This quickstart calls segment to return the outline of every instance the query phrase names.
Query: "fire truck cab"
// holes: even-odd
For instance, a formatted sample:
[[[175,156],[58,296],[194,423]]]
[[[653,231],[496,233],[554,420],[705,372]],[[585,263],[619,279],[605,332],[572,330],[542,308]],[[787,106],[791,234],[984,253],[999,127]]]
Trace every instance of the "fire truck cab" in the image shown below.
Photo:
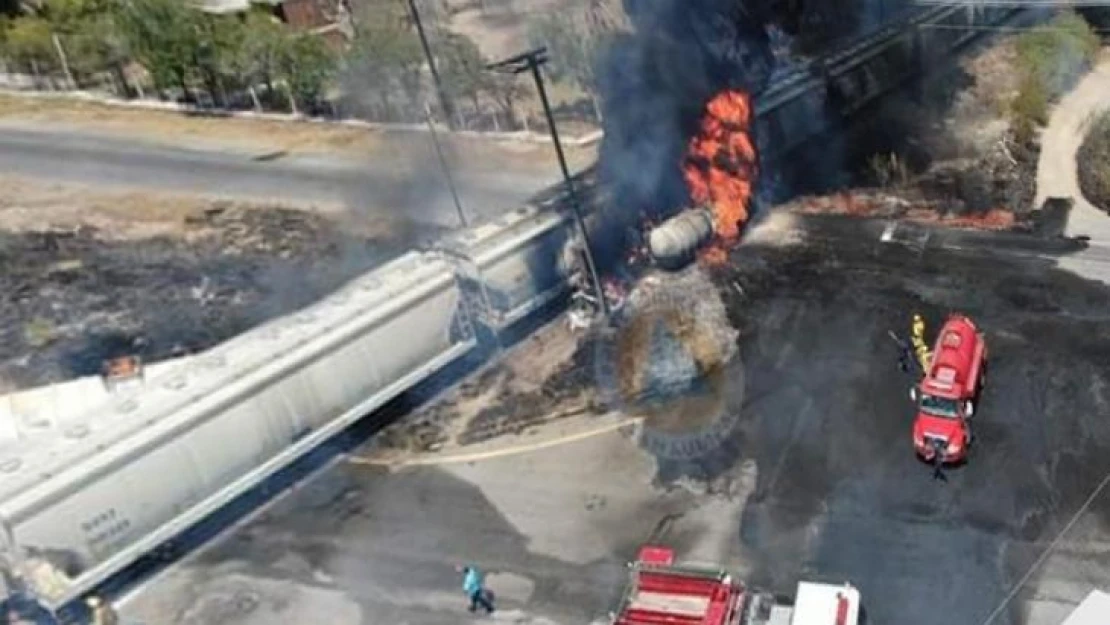
[[[963,315],[953,315],[948,319],[939,332],[935,348],[922,380],[911,391],[911,398],[917,403],[917,413],[913,429],[913,441],[915,450],[922,459],[939,464],[961,462],[966,458],[967,450],[972,441],[970,420],[975,413],[977,402],[985,382],[987,359],[987,346],[983,336],[971,319]]]

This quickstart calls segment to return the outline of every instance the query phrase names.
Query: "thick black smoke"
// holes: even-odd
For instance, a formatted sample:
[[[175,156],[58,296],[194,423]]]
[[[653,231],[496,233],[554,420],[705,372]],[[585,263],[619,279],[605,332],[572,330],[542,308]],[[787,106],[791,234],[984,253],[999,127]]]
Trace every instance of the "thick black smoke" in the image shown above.
[[[730,88],[756,93],[767,84],[775,63],[766,27],[768,15],[753,4],[730,0],[624,0],[625,9],[633,25],[633,31],[614,40],[601,61],[600,74],[605,135],[600,158],[602,180],[614,194],[614,201],[625,214],[665,215],[688,201],[688,196],[679,165],[689,137],[693,135],[705,105],[713,95]]]
[[[626,220],[643,212],[651,216],[668,215],[690,201],[679,167],[690,137],[694,134],[708,99],[725,89],[740,89],[756,95],[770,84],[776,64],[791,63],[791,58],[775,58],[770,32],[786,34],[790,55],[817,56],[905,15],[914,7],[908,0],[622,0],[634,29],[615,39],[598,62],[605,135],[599,164],[602,181],[613,193],[613,208]],[[836,160],[823,153],[820,160],[825,165]],[[809,166],[801,163],[796,169],[805,170]]]

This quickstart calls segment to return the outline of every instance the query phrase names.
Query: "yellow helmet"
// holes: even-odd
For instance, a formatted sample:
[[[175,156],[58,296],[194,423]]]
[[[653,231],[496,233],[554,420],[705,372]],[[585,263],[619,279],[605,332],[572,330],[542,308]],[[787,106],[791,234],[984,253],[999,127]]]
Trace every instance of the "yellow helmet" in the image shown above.
[[[94,608],[99,606],[101,602],[99,598],[95,596],[91,596],[86,599],[86,604],[90,607]]]

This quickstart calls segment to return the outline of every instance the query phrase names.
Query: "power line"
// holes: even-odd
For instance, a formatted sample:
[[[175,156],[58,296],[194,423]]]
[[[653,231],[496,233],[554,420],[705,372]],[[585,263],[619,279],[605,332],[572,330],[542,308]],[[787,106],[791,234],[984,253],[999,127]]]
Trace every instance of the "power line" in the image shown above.
[[[999,26],[993,26],[957,25],[934,23],[923,23],[918,27],[936,30],[957,30],[1012,33],[1021,33],[1034,31],[1039,32],[1059,33],[1072,34],[1073,31],[1061,28],[1042,26],[1015,27]],[[1110,34],[1110,29],[1090,27],[1091,32],[1103,34]]]
[[[1110,483],[1110,473],[1107,474],[1101,482],[1044,551],[1033,563],[1027,571],[990,615],[983,621],[981,625],[990,625],[1012,600],[1040,566],[1058,546],[1064,536],[1087,510],[1106,486]]]

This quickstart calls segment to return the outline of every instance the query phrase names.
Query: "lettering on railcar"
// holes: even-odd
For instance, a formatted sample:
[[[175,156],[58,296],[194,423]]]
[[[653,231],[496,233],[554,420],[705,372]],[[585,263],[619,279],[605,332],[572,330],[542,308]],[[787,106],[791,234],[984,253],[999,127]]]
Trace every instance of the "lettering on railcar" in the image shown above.
[[[128,534],[132,527],[131,521],[114,508],[109,508],[81,522],[80,526],[83,531],[87,542],[91,550],[97,553],[112,552],[126,543]]]

